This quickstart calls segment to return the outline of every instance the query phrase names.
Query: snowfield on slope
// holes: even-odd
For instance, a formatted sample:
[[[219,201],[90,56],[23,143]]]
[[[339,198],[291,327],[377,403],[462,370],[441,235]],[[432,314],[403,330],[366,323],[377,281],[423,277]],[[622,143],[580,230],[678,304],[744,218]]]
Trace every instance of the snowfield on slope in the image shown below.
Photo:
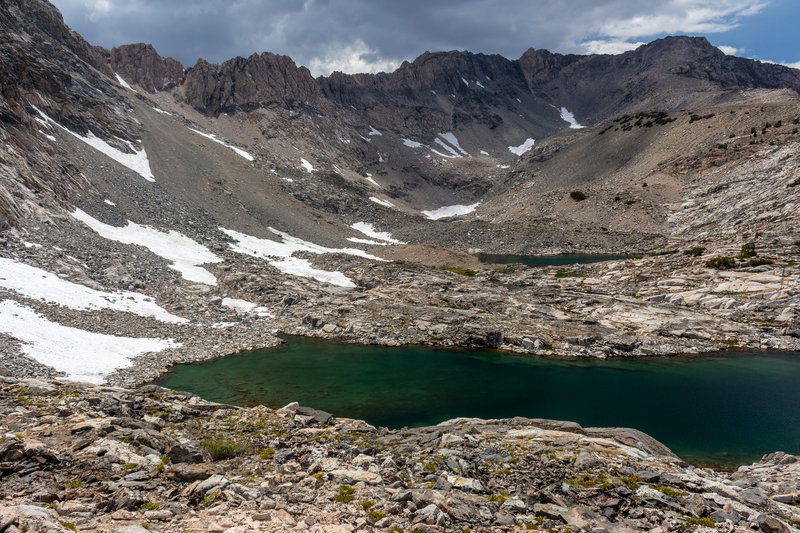
[[[329,248],[305,241],[270,227],[270,231],[281,237],[282,241],[259,238],[235,231],[223,228],[218,228],[237,242],[229,246],[233,251],[263,259],[282,272],[291,275],[300,276],[343,287],[352,288],[356,286],[350,279],[340,272],[320,270],[312,266],[309,260],[292,256],[296,252],[307,252],[316,254],[341,253],[379,261],[386,261],[356,248]]]
[[[103,140],[97,137],[89,130],[86,136],[74,132],[61,125],[35,106],[31,105],[42,118],[35,119],[41,124],[49,127],[53,125],[66,132],[119,163],[136,172],[148,181],[154,182],[155,179],[150,168],[148,157],[144,148],[138,150],[129,142],[122,139],[118,139],[119,141],[127,144],[133,152],[132,154],[124,152],[109,144]]]
[[[394,244],[407,244],[404,242],[396,239],[388,232],[383,232],[377,231],[375,227],[372,224],[364,222],[356,222],[349,227],[373,239],[384,242],[369,241],[367,244],[377,244],[381,245]],[[356,238],[347,238],[352,242],[364,242],[363,238],[360,240]]]
[[[45,365],[67,374],[68,379],[93,383],[103,383],[107,375],[114,370],[129,366],[132,358],[149,353],[182,346],[170,339],[140,338],[122,337],[96,333],[62,325],[49,320],[27,307],[10,300],[1,300],[0,305],[0,333],[4,333],[20,341],[22,353]]]
[[[571,129],[580,129],[585,127],[578,123],[573,114],[564,107],[560,107],[560,116],[565,122],[569,123]]]
[[[125,291],[105,292],[65,280],[45,270],[18,262],[8,258],[0,258],[0,287],[10,290],[29,298],[40,300],[77,310],[97,310],[106,309],[133,313],[140,316],[149,317],[168,323],[188,323],[187,319],[171,314],[156,304],[152,298],[139,293]]]
[[[464,215],[472,212],[481,204],[478,202],[470,205],[457,204],[449,206],[444,206],[434,210],[425,210],[421,212],[429,219],[436,220],[443,218]]]
[[[523,155],[523,154],[532,149],[535,143],[535,140],[531,138],[527,138],[521,145],[517,146],[508,146],[509,151],[519,156]]]
[[[164,232],[148,226],[142,226],[130,221],[123,227],[117,227],[106,224],[92,217],[78,208],[71,215],[105,238],[126,244],[132,244],[142,246],[148,249],[153,253],[171,262],[170,268],[179,272],[185,280],[212,285],[217,285],[216,277],[207,270],[198,265],[223,262],[221,258],[212,253],[209,249],[177,231]]]

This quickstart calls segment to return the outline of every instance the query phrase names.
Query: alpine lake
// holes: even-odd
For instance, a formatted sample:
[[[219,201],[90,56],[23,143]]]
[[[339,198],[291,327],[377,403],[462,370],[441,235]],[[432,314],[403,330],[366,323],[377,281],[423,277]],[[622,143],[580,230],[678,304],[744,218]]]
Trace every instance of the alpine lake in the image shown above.
[[[488,350],[449,350],[420,346],[390,347],[336,343],[303,337],[285,336],[285,344],[273,349],[247,352],[203,363],[176,366],[156,384],[173,389],[191,392],[211,401],[242,406],[264,404],[275,409],[293,401],[343,417],[363,419],[377,427],[397,428],[430,425],[457,417],[504,418],[517,416],[575,421],[584,426],[633,427],[661,441],[689,463],[731,468],[758,460],[763,454],[778,451],[800,454],[800,352],[728,352],[695,356],[599,360],[532,357]]]

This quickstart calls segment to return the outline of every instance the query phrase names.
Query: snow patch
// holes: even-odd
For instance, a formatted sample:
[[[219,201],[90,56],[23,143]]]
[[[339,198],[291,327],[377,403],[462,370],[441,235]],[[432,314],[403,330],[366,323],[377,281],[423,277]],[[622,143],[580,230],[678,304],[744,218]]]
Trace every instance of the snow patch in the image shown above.
[[[126,167],[136,172],[148,181],[154,182],[155,179],[150,169],[149,161],[146,152],[143,148],[137,151],[131,146],[133,154],[123,152],[96,136],[90,131],[84,136],[74,132],[62,126],[46,115],[37,107],[32,106],[46,122],[54,125],[80,140]]]
[[[471,84],[466,80],[466,79],[462,77],[461,79],[464,84],[468,86]]]
[[[570,129],[580,129],[585,127],[577,122],[573,114],[564,107],[560,107],[560,113],[561,119],[570,124]]]
[[[372,178],[372,174],[368,173],[367,173],[365,179],[376,186],[380,188],[380,185]]]
[[[383,232],[377,231],[375,227],[372,224],[364,222],[358,222],[351,225],[350,227],[369,237],[386,242],[381,244],[389,243],[394,244],[406,244],[406,243],[393,238],[389,232]]]
[[[315,169],[314,168],[310,162],[303,158],[301,158],[301,164],[305,169],[308,173],[312,173]]]
[[[480,150],[480,154],[483,155],[489,156],[490,155],[487,151],[483,150]]]
[[[519,156],[523,155],[526,152],[532,149],[535,143],[535,140],[531,138],[527,138],[521,145],[517,146],[508,146],[508,149],[513,153]]]
[[[293,257],[294,252],[308,252],[316,254],[335,253],[342,253],[379,261],[385,261],[356,248],[328,248],[305,241],[270,227],[270,231],[281,237],[282,241],[277,241],[255,237],[232,230],[220,228],[220,230],[235,240],[235,244],[230,245],[233,251],[263,259],[284,273],[313,279],[343,287],[352,288],[356,285],[341,272],[333,272],[314,268],[308,259]]]
[[[0,304],[0,332],[7,334],[21,341],[21,352],[41,363],[66,373],[69,379],[94,383],[103,383],[107,375],[114,370],[129,366],[132,358],[149,353],[182,346],[170,339],[140,338],[122,337],[96,333],[62,325],[48,320],[29,308],[10,300],[2,300]]]
[[[56,137],[52,136],[41,130],[39,130],[41,134],[45,136],[46,138],[52,142],[57,142],[57,141]]]
[[[405,138],[402,138],[402,141],[405,146],[412,148],[419,148],[423,146],[421,143]]]
[[[249,161],[254,161],[254,157],[247,152],[234,146],[230,145],[219,139],[213,134],[208,134],[192,128],[189,128],[192,132],[207,138],[232,150],[240,156],[244,158]]]
[[[475,83],[480,87],[485,89],[484,85],[481,82],[476,80]]]
[[[115,73],[114,73],[117,80],[120,85],[124,88],[133,91],[135,90],[119,75],[120,74]]]
[[[217,281],[214,275],[198,265],[209,263],[218,263],[223,260],[212,253],[209,249],[186,236],[176,231],[163,232],[152,227],[139,225],[130,221],[123,227],[117,227],[106,224],[92,217],[80,209],[76,209],[72,216],[85,224],[104,238],[127,244],[132,244],[142,246],[148,249],[153,253],[172,262],[170,268],[179,272],[185,280],[212,285],[216,285]]]
[[[153,107],[152,109],[157,112],[161,114],[172,116],[172,113],[165,111],[156,107]]]
[[[429,219],[435,220],[443,218],[458,216],[473,212],[480,204],[478,201],[477,203],[469,205],[463,205],[459,204],[448,206],[444,206],[434,210],[426,210],[421,212]]]
[[[132,313],[170,323],[189,323],[187,319],[171,314],[156,304],[152,298],[135,292],[120,291],[110,292],[100,291],[62,279],[48,271],[6,258],[0,258],[0,287],[10,290],[29,298],[40,300],[77,310],[96,310],[107,309]]]
[[[292,183],[295,181],[291,178],[286,178],[285,177],[281,178],[281,179],[290,183]]]
[[[382,133],[370,125],[370,127],[369,125],[370,130],[368,134],[370,136],[382,136]]]
[[[369,199],[373,202],[378,204],[389,208],[393,208],[395,207],[393,203],[387,200],[383,200],[379,198],[370,195]]]
[[[222,300],[221,305],[234,310],[239,313],[247,314],[248,313],[254,313],[261,317],[269,317],[274,316],[267,308],[246,300],[226,297]]]
[[[116,207],[116,204],[112,201],[108,199],[104,199],[104,203],[113,207]]]
[[[455,147],[461,153],[466,156],[470,156],[470,154],[463,149],[460,145],[458,140],[452,132],[448,132],[446,133],[439,133],[438,135],[446,141]]]

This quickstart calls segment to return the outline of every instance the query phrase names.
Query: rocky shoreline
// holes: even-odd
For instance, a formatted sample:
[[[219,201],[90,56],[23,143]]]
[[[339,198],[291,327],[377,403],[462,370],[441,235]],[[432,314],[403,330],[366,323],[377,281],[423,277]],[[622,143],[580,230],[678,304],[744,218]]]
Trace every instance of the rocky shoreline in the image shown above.
[[[282,273],[262,261],[225,251],[224,243],[211,245],[226,261],[208,267],[220,280],[216,286],[187,283],[134,246],[115,245],[112,257],[141,256],[124,266],[110,258],[97,263],[98,251],[108,242],[84,232],[31,233],[25,238],[44,246],[27,248],[19,235],[7,231],[2,256],[52,272],[66,280],[103,290],[127,290],[138,287],[168,311],[189,320],[186,324],[169,323],[112,310],[80,311],[25,297],[16,292],[0,288],[0,298],[16,301],[65,326],[114,335],[173,339],[182,346],[134,359],[131,366],[117,370],[106,378],[114,385],[135,386],[155,380],[175,364],[207,360],[246,350],[279,345],[279,333],[367,344],[485,347],[543,356],[572,357],[638,357],[711,352],[729,349],[799,351],[800,268],[793,260],[798,256],[794,246],[771,246],[758,252],[772,263],[752,267],[743,261],[736,269],[718,270],[704,266],[709,257],[736,252],[719,246],[696,257],[679,252],[599,263],[547,268],[487,265],[447,270],[404,261],[376,262],[335,253],[312,257],[316,267],[344,272],[357,286],[349,290]],[[16,377],[56,377],[50,370],[21,355],[18,343],[9,338],[1,342],[5,365]],[[224,298],[240,298],[258,306],[258,312],[233,309],[222,305]]]
[[[0,376],[0,531],[7,533],[26,531],[98,531],[127,533],[197,531],[301,531],[322,532],[383,531],[606,531],[761,531],[765,533],[787,533],[800,527],[800,458],[778,452],[730,473],[689,466],[648,436],[631,429],[583,428],[574,423],[518,418],[503,420],[456,419],[431,427],[391,431],[294,404],[275,411],[266,407],[240,408],[206,402],[194,396],[150,385],[136,389]]]

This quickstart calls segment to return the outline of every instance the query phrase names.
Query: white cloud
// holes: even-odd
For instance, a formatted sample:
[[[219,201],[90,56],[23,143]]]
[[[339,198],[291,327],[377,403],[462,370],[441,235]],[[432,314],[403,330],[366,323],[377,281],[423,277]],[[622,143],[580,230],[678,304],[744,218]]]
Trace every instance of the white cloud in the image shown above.
[[[645,13],[637,13],[626,17],[609,20],[600,25],[599,32],[610,37],[625,40],[664,33],[697,33],[702,34],[723,32],[738,27],[740,17],[749,16],[758,13],[767,3],[763,1],[745,0],[672,0],[662,3],[660,7]]]
[[[721,51],[727,55],[735,55],[739,54],[744,51],[743,50],[739,48],[734,47],[725,45],[720,45],[716,47]]]
[[[399,66],[399,62],[379,57],[375,50],[371,49],[361,39],[352,43],[336,48],[322,56],[316,57],[310,60],[308,67],[314,76],[327,75],[335,71],[339,71],[350,74],[359,73],[391,72]]]
[[[636,42],[632,43],[624,41],[614,40],[592,40],[580,44],[584,52],[590,54],[618,54],[635,49],[644,44],[644,42]]]
[[[110,0],[86,0],[85,5],[89,13],[89,20],[95,21],[102,16],[107,15],[111,8],[111,4]]]

